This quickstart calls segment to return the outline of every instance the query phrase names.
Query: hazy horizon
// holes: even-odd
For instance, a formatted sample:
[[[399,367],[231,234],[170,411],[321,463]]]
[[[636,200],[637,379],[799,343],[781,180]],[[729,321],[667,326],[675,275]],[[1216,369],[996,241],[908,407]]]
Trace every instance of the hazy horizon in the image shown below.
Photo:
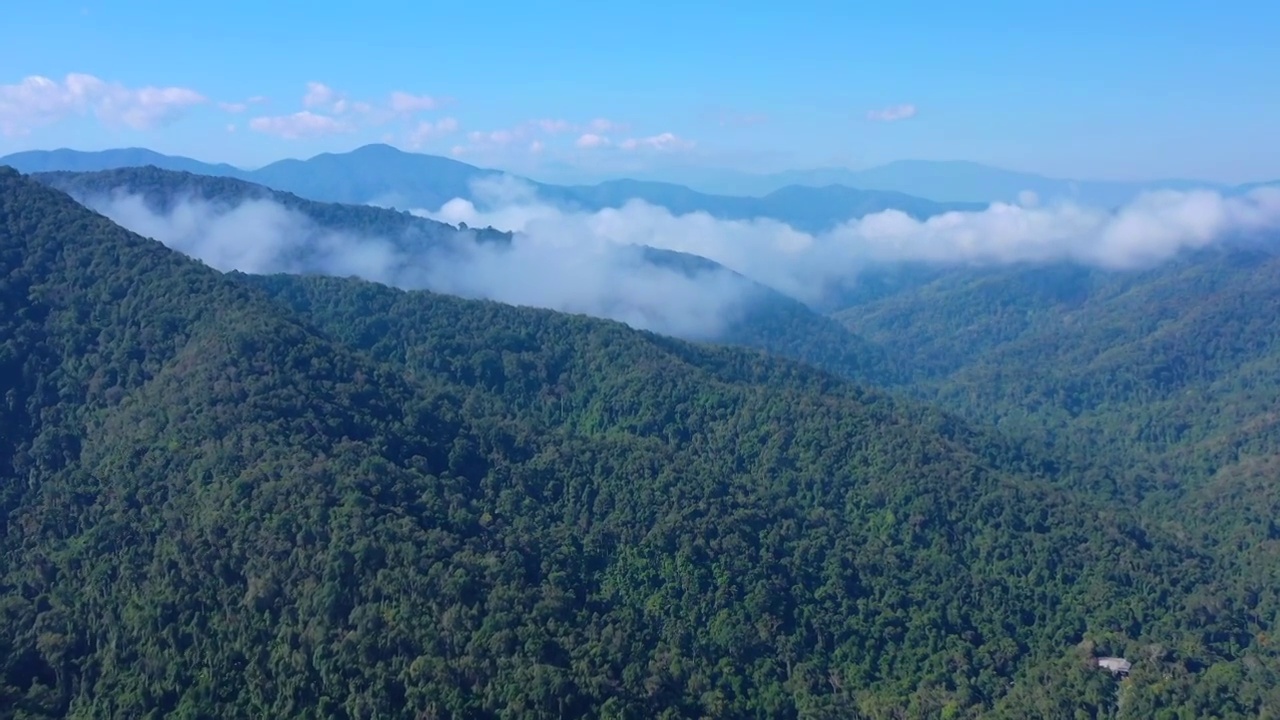
[[[165,152],[144,146],[78,147],[70,146],[42,147],[6,152],[0,159],[29,152],[80,152],[84,154],[119,151],[146,151],[176,158],[184,158],[208,165],[226,165],[250,173],[286,160],[307,161],[322,155],[347,155],[371,146],[383,146],[412,155],[422,155],[451,160],[485,170],[495,170],[534,181],[555,184],[593,184],[630,179],[635,181],[683,184],[693,190],[724,195],[745,195],[733,188],[731,183],[745,179],[752,181],[776,181],[782,177],[826,173],[861,173],[913,165],[932,165],[936,167],[965,167],[1039,178],[1045,181],[1129,184],[1136,186],[1157,183],[1199,183],[1206,187],[1231,187],[1280,182],[1280,169],[1275,175],[1248,179],[1242,182],[1223,182],[1191,177],[1150,177],[1128,178],[1102,177],[1058,177],[1031,169],[1000,167],[975,160],[954,158],[948,159],[903,158],[865,167],[847,167],[840,165],[770,169],[749,169],[700,165],[646,169],[631,173],[620,170],[602,173],[593,170],[571,167],[533,169],[529,172],[499,164],[486,164],[427,151],[405,149],[387,142],[366,142],[359,145],[301,155],[283,155],[265,163],[241,164],[209,154],[183,154],[179,152]],[[791,182],[776,182],[781,187]]]
[[[4,153],[0,158],[30,152],[54,152],[99,153],[117,151],[148,151],[172,157],[181,157],[211,165],[226,164],[249,173],[279,162],[292,160],[305,161],[323,155],[346,155],[371,146],[387,146],[404,153],[449,159],[486,170],[496,170],[542,182],[566,185],[574,173],[579,173],[591,183],[628,179],[691,185],[697,184],[696,176],[722,174],[764,179],[787,174],[835,171],[854,173],[906,165],[971,166],[1011,173],[1037,176],[1046,180],[1128,184],[1138,185],[1163,182],[1186,182],[1203,183],[1208,186],[1231,186],[1274,182],[1280,179],[1280,168],[1273,175],[1265,175],[1236,182],[1227,182],[1198,177],[1168,177],[1083,175],[1068,177],[1058,176],[1032,168],[1000,166],[971,159],[954,157],[942,158],[903,157],[872,165],[857,166],[835,164],[773,168],[744,168],[727,165],[684,165],[643,169],[631,173],[621,170],[605,173],[570,166],[535,169],[529,172],[500,164],[485,164],[440,153],[403,148],[387,142],[374,141],[303,154],[285,154],[263,162],[238,163],[211,153],[165,152],[149,146],[77,146],[33,147]],[[695,180],[687,179],[691,173]]]

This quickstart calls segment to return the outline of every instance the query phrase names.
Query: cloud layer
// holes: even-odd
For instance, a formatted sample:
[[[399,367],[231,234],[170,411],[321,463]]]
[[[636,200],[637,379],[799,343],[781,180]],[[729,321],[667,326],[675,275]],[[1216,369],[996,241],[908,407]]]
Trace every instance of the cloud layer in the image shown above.
[[[853,219],[822,235],[810,235],[773,220],[728,221],[698,213],[676,216],[664,209],[633,200],[620,208],[588,213],[567,211],[543,203],[508,181],[483,187],[481,206],[498,208],[480,212],[472,202],[457,198],[437,210],[416,212],[445,222],[489,226],[570,245],[602,242],[653,246],[702,256],[805,302],[820,305],[829,289],[852,282],[868,266],[898,262],[980,265],[1069,261],[1110,269],[1144,268],[1168,259],[1183,250],[1200,248],[1242,234],[1280,231],[1280,188],[1262,188],[1242,197],[1225,197],[1209,191],[1149,193],[1115,212],[1066,203],[1038,206],[1035,196],[1025,194],[1022,205],[996,203],[981,212],[949,212],[920,221],[893,209]]]
[[[225,271],[238,270],[250,273],[305,273],[359,277],[407,289],[422,289],[615,319],[635,327],[688,338],[716,338],[741,312],[758,289],[743,279],[723,271],[688,273],[650,263],[640,248],[620,245],[605,238],[587,239],[541,234],[516,237],[510,245],[475,242],[473,232],[448,232],[428,243],[420,237],[404,238],[373,237],[321,228],[306,216],[268,200],[251,200],[232,207],[196,200],[179,200],[164,212],[156,212],[140,195],[116,195],[84,199],[87,204],[125,227]]]
[[[507,176],[475,187],[481,211],[470,201],[456,198],[438,209],[414,212],[446,223],[515,231],[513,243],[475,243],[471,232],[444,233],[435,241],[355,235],[318,227],[306,217],[270,201],[252,201],[230,208],[189,200],[160,215],[134,196],[90,199],[89,204],[123,225],[224,270],[354,275],[408,289],[424,289],[617,319],[638,327],[690,338],[713,338],[743,314],[756,289],[742,278],[722,270],[687,273],[647,262],[639,245],[699,255],[811,305],[821,306],[831,292],[851,283],[871,266],[904,261],[954,265],[989,265],[1070,261],[1111,269],[1144,268],[1168,259],[1182,251],[1258,233],[1280,233],[1280,188],[1263,188],[1243,197],[1223,197],[1211,192],[1164,192],[1148,194],[1114,213],[1067,204],[1038,206],[1029,195],[1022,205],[996,203],[981,212],[951,212],[920,221],[893,210],[852,220],[823,235],[809,235],[772,220],[724,221],[700,212],[679,216],[639,201],[596,212],[571,212],[541,202],[529,187]]]

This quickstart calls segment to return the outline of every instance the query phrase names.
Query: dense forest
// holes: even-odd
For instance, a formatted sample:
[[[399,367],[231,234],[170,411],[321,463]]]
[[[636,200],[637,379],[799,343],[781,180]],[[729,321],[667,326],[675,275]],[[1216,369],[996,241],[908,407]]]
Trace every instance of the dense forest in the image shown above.
[[[1280,662],[1270,637],[1277,613],[1273,518],[1274,466],[1259,452],[1237,473],[1207,472],[1171,505],[1128,501],[1134,472],[1160,469],[1157,445],[1128,461],[1114,442],[1088,453],[982,421],[978,410],[1021,400],[973,400],[950,411],[758,350],[690,343],[583,316],[398,289],[356,279],[222,273],[118,226],[42,183],[0,168],[0,718],[442,717],[1144,718],[1271,717],[1280,707]],[[1194,377],[1260,377],[1184,346]],[[943,397],[961,370],[943,368],[918,392]],[[1133,673],[1121,680],[1095,665],[1106,654],[1129,658]],[[1233,356],[1266,362],[1266,349],[1244,345]],[[1203,512],[1184,525],[1174,513],[1194,507]]]
[[[1067,457],[1104,457],[1113,467],[1126,469],[1131,496],[1145,501],[1152,517],[1167,517],[1185,531],[1255,535],[1254,542],[1233,551],[1275,553],[1272,544],[1279,536],[1268,519],[1280,513],[1280,504],[1266,487],[1280,449],[1280,396],[1276,383],[1280,367],[1280,256],[1262,243],[1235,243],[1199,251],[1142,272],[1106,272],[1069,265],[905,274],[907,280],[894,290],[877,289],[837,315],[851,328],[916,359],[916,374],[905,388],[917,397],[935,403]]]

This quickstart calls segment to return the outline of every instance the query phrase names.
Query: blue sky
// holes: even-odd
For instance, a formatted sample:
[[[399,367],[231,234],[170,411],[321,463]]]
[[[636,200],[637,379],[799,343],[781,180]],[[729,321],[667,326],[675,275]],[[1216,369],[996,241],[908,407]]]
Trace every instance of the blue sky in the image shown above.
[[[140,146],[248,166],[379,142],[527,172],[558,163],[616,173],[675,166],[718,166],[762,171],[836,165],[860,168],[899,159],[966,159],[1057,176],[1120,179],[1190,177],[1230,182],[1280,178],[1280,86],[1273,77],[1280,64],[1280,2],[1259,1],[934,1],[644,2],[343,3],[227,0],[216,3],[46,1],[8,4],[0,34],[0,154],[31,148]]]

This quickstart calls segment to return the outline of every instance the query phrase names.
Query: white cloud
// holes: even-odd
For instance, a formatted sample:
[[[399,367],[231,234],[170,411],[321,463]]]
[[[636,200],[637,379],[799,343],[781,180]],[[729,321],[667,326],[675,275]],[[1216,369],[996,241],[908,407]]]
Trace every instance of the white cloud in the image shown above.
[[[88,74],[72,73],[59,82],[43,76],[28,76],[16,84],[0,85],[0,132],[6,135],[24,135],[33,128],[55,123],[71,116],[91,113],[107,126],[125,126],[138,130],[150,129],[171,121],[193,106],[207,102],[204,96],[191,89],[179,87],[153,87],[129,88],[119,83],[109,82]]]
[[[307,83],[302,105],[306,108],[319,108],[333,111],[343,99],[341,94],[325,84],[313,81]]]
[[[893,122],[912,118],[916,116],[917,112],[917,107],[912,104],[901,104],[880,109],[872,110],[867,112],[867,119],[874,121],[887,122]]]
[[[540,140],[535,140],[530,143],[528,148],[530,153],[537,154],[541,153],[545,148],[545,144]]]
[[[243,112],[248,109],[248,104],[243,102],[219,102],[219,108],[228,113],[237,114]]]
[[[604,147],[610,145],[610,140],[606,137],[593,133],[587,133],[578,137],[575,142],[575,147],[586,149],[590,149]]]
[[[534,125],[547,134],[559,134],[573,131],[575,127],[572,123],[562,119],[541,119],[530,122]]]
[[[633,150],[646,149],[658,151],[670,151],[691,149],[695,144],[691,141],[685,140],[669,132],[665,132],[654,136],[639,138],[629,138],[619,143],[619,147],[625,150]]]
[[[248,126],[255,131],[288,139],[310,138],[349,132],[355,128],[349,123],[330,116],[316,114],[305,110],[290,115],[258,117],[251,119]]]
[[[392,111],[399,114],[410,114],[435,109],[440,106],[440,101],[430,96],[422,95],[415,95],[400,91],[396,91],[391,94],[389,104]]]

